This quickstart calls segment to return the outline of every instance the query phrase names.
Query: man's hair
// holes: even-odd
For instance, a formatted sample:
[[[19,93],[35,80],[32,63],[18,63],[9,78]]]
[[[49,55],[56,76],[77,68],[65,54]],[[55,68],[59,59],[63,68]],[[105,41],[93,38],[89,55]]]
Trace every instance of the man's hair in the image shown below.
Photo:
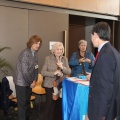
[[[97,33],[97,34],[99,37],[101,39],[105,41],[109,41],[110,40],[111,32],[110,25],[109,27],[108,23],[104,22],[98,22],[98,23],[94,25],[91,32],[92,34]]]

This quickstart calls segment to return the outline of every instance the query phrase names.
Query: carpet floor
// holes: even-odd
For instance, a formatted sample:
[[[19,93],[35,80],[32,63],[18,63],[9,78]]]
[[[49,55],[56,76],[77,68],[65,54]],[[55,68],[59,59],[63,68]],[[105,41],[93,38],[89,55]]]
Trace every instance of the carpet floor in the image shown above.
[[[43,101],[40,105],[40,111],[39,108],[39,103],[38,105],[36,104],[33,109],[32,107],[31,110],[30,120],[44,120],[44,108],[45,104]],[[16,110],[12,107],[9,108],[8,116],[4,116],[4,114],[3,110],[0,110],[0,120],[18,120],[17,114],[17,110]]]

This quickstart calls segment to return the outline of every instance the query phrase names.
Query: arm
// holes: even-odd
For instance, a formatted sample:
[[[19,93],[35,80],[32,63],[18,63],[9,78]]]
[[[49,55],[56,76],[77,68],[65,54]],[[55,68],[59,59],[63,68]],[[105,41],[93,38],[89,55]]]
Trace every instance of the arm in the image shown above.
[[[30,83],[35,80],[37,80],[38,74],[38,68],[35,68],[35,67],[37,63],[37,59],[36,57],[36,61],[31,57],[32,55],[33,54],[27,51],[25,51],[20,55],[19,60],[20,61],[18,65],[18,68],[22,70],[19,71],[21,71],[24,79],[26,81],[29,83]]]
[[[68,64],[68,59],[67,58],[63,57],[63,61],[61,63],[59,62],[58,61],[57,66],[61,69],[62,73],[68,75],[66,74],[71,74],[71,70]]]
[[[28,54],[29,53],[25,52],[21,54],[19,58],[19,62],[20,61],[18,68],[21,64],[21,68],[18,69],[21,69],[22,74],[24,79],[29,82],[30,79],[31,81],[32,75],[31,70],[29,68],[30,64],[29,66],[29,59]],[[31,69],[34,69],[34,66],[31,66]]]
[[[69,62],[69,64],[71,67],[79,65],[79,59],[77,59],[77,53],[73,53],[73,54],[70,59]]]
[[[46,76],[49,77],[55,77],[54,74],[55,71],[54,70],[50,71],[48,71],[48,67],[50,66],[48,66],[50,63],[49,59],[50,58],[46,57],[44,63],[43,68],[42,66],[41,74],[46,77]],[[57,66],[56,69],[57,71]]]
[[[85,63],[86,61],[88,63],[90,67],[93,67],[94,65],[95,58],[93,54],[90,52],[89,51],[86,55]]]
[[[35,64],[34,73],[34,78],[33,81],[34,79],[33,83],[35,80],[35,83],[38,79],[38,68],[39,70],[38,61],[38,56],[36,52],[35,53],[35,57],[34,55],[35,60]]]
[[[63,69],[62,70],[63,74],[67,74],[65,75],[71,74],[71,70],[68,63],[68,59],[66,58],[64,58]]]
[[[91,64],[90,64],[92,68],[94,65],[95,58],[93,54],[91,52],[91,56],[90,54],[91,58],[90,56]]]

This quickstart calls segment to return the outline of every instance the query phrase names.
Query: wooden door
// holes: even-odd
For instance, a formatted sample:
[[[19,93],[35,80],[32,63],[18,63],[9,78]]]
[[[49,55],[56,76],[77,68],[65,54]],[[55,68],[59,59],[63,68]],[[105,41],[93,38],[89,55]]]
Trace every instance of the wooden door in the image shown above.
[[[78,49],[78,44],[79,40],[84,39],[85,39],[85,26],[83,25],[84,26],[80,25],[69,25],[69,45],[68,54],[68,58],[70,58],[73,52],[77,51]]]

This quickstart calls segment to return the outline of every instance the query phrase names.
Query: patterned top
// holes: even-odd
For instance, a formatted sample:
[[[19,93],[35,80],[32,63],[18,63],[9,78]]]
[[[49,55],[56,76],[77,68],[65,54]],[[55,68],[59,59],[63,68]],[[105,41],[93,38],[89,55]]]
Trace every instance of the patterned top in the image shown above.
[[[56,61],[57,63],[55,56],[52,54],[50,55],[45,58],[45,61],[43,67],[41,71],[41,73],[44,77],[44,79],[43,86],[48,88],[52,88],[53,86],[53,82],[56,78],[56,75],[55,77],[54,73],[57,69]],[[63,71],[62,69],[63,77],[64,77],[69,74],[71,73],[71,69],[69,67],[68,63],[68,59],[66,57],[62,56],[61,62],[63,63]],[[58,83],[58,85],[60,81],[61,83],[61,78],[57,81],[59,81]]]
[[[31,49],[27,48],[21,52],[18,58],[16,68],[14,79],[15,84],[21,86],[30,86],[30,85],[33,81],[38,79],[38,59],[37,52],[34,53],[34,57],[32,54],[32,53]]]

